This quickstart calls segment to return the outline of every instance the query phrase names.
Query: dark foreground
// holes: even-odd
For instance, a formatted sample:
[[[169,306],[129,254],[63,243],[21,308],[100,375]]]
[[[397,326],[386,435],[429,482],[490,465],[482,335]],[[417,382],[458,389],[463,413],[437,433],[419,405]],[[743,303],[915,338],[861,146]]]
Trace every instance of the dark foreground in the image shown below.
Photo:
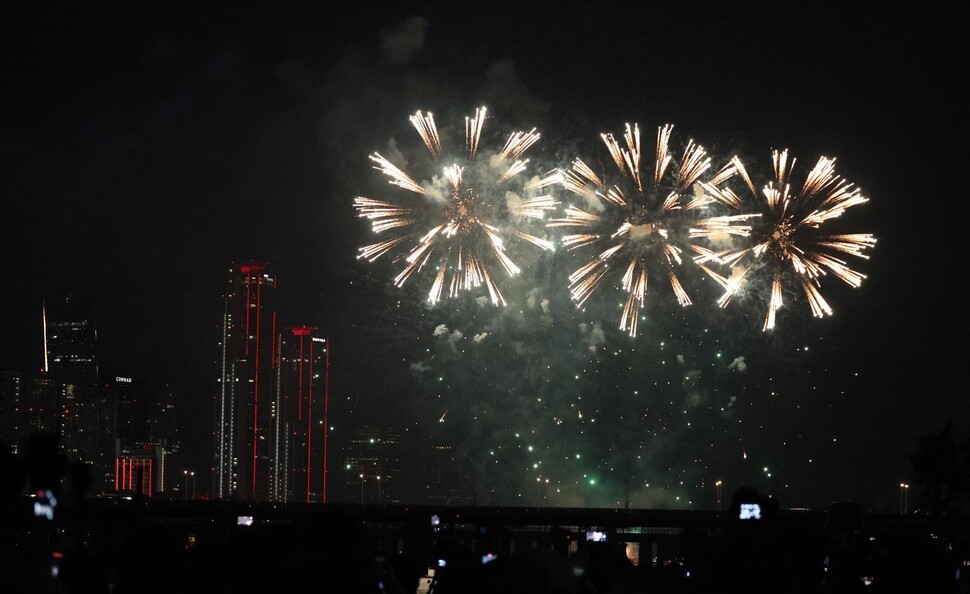
[[[23,498],[18,510],[5,509],[0,566],[1,592],[196,593],[246,592],[451,593],[715,593],[968,592],[966,518],[914,515],[865,515],[849,502],[821,511],[784,511],[753,494],[736,496],[730,508],[722,512],[597,509],[324,505],[291,505],[91,499],[74,505],[61,503],[53,519],[34,514],[37,498]]]

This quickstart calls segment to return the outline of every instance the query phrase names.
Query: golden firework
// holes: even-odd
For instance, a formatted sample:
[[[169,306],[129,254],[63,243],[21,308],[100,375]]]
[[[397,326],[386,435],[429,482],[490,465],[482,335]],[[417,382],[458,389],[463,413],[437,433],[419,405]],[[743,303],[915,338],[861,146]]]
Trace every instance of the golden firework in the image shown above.
[[[771,289],[763,330],[774,329],[777,310],[783,306],[783,279],[791,276],[804,293],[814,317],[832,316],[833,310],[820,292],[821,279],[829,273],[853,287],[858,287],[866,276],[849,267],[843,255],[869,259],[865,251],[876,244],[873,234],[824,234],[821,230],[823,224],[842,215],[848,209],[868,201],[855,186],[835,173],[835,159],[822,156],[808,173],[800,189],[793,189],[790,181],[795,163],[786,150],[773,152],[773,178],[762,187],[760,194],[741,160],[735,156],[705,187],[706,193],[729,208],[741,210],[745,201],[725,182],[740,178],[752,198],[761,224],[751,233],[749,246],[716,252],[697,248],[695,261],[725,289],[718,302],[724,308],[746,284],[753,270],[768,267]],[[712,262],[729,266],[732,273],[727,278],[706,265]]]
[[[486,108],[482,107],[465,120],[464,153],[453,157],[446,152],[432,114],[419,111],[409,118],[431,156],[439,176],[433,175],[431,181],[422,183],[375,151],[370,157],[375,169],[387,176],[389,183],[408,192],[398,200],[382,200],[361,196],[355,197],[354,206],[358,216],[370,220],[372,229],[376,234],[392,233],[396,236],[358,248],[358,257],[373,261],[401,247],[407,247],[402,257],[403,267],[393,281],[400,287],[427,265],[436,269],[427,298],[432,305],[441,300],[447,286],[448,296],[453,297],[465,290],[485,286],[494,305],[506,304],[490,270],[497,264],[511,277],[521,270],[507,252],[506,240],[517,238],[544,249],[552,249],[553,243],[524,229],[528,220],[540,221],[560,204],[550,195],[535,193],[560,182],[561,176],[555,171],[515,184],[527,170],[529,161],[522,156],[541,136],[534,130],[511,133],[503,147],[486,158],[479,158],[481,139],[487,116]]]
[[[563,235],[561,244],[569,250],[593,250],[595,256],[569,275],[569,286],[573,300],[581,307],[614,269],[621,272],[619,284],[627,294],[618,328],[636,337],[640,310],[643,306],[651,274],[660,274],[667,279],[679,304],[685,306],[692,303],[675,270],[683,262],[682,253],[692,238],[709,237],[715,233],[744,234],[743,218],[703,219],[691,226],[691,217],[714,202],[697,183],[712,164],[703,147],[690,140],[677,159],[671,154],[670,143],[673,125],[658,127],[653,167],[645,181],[641,172],[641,147],[639,126],[627,124],[622,144],[611,134],[600,135],[620,176],[612,183],[582,160],[576,158],[564,175],[563,186],[580,199],[580,205],[569,205],[561,218],[551,219],[547,226],[572,228],[577,232]]]

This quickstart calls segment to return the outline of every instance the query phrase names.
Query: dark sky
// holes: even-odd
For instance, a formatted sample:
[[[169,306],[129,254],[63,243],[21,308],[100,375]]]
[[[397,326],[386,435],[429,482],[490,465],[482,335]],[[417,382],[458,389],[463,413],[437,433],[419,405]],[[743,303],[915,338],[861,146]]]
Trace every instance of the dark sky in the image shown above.
[[[369,233],[351,209],[354,195],[387,191],[382,177],[369,166],[368,153],[417,140],[406,118],[418,109],[433,111],[440,125],[458,121],[484,104],[507,129],[538,128],[544,137],[535,161],[557,167],[597,145],[599,134],[635,120],[647,131],[666,122],[705,145],[720,162],[736,152],[768,166],[773,148],[789,148],[804,167],[822,155],[836,157],[838,170],[871,200],[851,215],[853,230],[873,232],[879,243],[859,268],[869,277],[858,290],[826,285],[835,317],[796,323],[766,340],[757,326],[717,321],[735,356],[773,366],[769,373],[814,390],[784,400],[750,400],[744,423],[772,427],[748,438],[767,450],[780,441],[797,443],[798,451],[776,450],[770,464],[788,469],[789,502],[816,504],[838,498],[859,498],[871,506],[893,507],[918,436],[940,429],[952,417],[962,432],[970,431],[970,413],[963,371],[968,324],[963,266],[968,120],[961,92],[969,64],[968,6],[964,2],[813,3],[649,2],[544,8],[413,4],[390,9],[367,3],[292,3],[284,10],[271,3],[113,2],[40,2],[4,8],[0,35],[0,167],[3,192],[0,237],[5,285],[0,294],[0,368],[27,372],[42,365],[40,303],[71,293],[96,305],[103,364],[148,382],[174,384],[185,419],[184,434],[201,467],[207,460],[220,296],[230,261],[269,260],[280,277],[281,312],[291,324],[319,325],[333,338],[334,388],[348,410],[408,411],[410,395],[430,393],[420,379],[407,388],[386,378],[407,378],[419,356],[441,346],[428,329],[462,317],[460,309],[441,316],[388,290],[391,267],[361,265],[354,257]],[[761,357],[810,343],[818,357]],[[691,474],[699,492],[722,470],[708,466]],[[772,391],[751,369],[744,393]],[[718,455],[684,453],[705,437],[677,441],[685,460]],[[608,347],[627,351],[638,344],[615,332]],[[736,447],[728,432],[718,428],[714,450]],[[727,398],[734,387],[719,385],[709,391]],[[425,320],[425,324],[390,323],[397,318]]]

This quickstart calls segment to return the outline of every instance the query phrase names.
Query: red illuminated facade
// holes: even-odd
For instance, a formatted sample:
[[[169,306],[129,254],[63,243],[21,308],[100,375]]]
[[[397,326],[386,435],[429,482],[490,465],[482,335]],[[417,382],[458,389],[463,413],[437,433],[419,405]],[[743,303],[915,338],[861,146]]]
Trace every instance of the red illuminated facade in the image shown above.
[[[330,339],[318,336],[316,328],[302,326],[289,328],[280,334],[278,341],[278,372],[276,408],[279,412],[278,429],[274,443],[277,454],[277,499],[283,501],[326,502],[329,435],[329,371]]]
[[[330,341],[311,326],[282,326],[274,306],[278,281],[265,263],[247,263],[230,267],[229,290],[225,295],[220,344],[219,378],[215,398],[215,441],[213,498],[251,501],[326,502],[329,436],[329,371]]]
[[[162,445],[154,443],[137,443],[125,446],[119,438],[116,443],[114,482],[114,489],[116,493],[139,495],[146,497],[152,497],[164,491],[163,478],[165,474],[165,451]]]
[[[219,377],[215,398],[215,448],[213,493],[216,498],[258,501],[273,499],[272,445],[274,434],[274,394],[275,342],[277,317],[274,300],[277,283],[275,276],[268,273],[268,265],[259,261],[231,266],[229,273],[228,291],[225,295],[220,344]]]

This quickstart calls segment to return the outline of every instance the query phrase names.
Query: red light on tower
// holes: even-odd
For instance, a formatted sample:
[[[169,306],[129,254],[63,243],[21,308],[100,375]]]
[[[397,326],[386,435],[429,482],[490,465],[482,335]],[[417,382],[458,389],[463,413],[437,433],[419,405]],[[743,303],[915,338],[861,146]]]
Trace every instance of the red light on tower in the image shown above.
[[[239,267],[240,271],[246,274],[251,274],[260,272],[266,269],[269,263],[263,262],[250,262],[245,264],[241,264]]]

